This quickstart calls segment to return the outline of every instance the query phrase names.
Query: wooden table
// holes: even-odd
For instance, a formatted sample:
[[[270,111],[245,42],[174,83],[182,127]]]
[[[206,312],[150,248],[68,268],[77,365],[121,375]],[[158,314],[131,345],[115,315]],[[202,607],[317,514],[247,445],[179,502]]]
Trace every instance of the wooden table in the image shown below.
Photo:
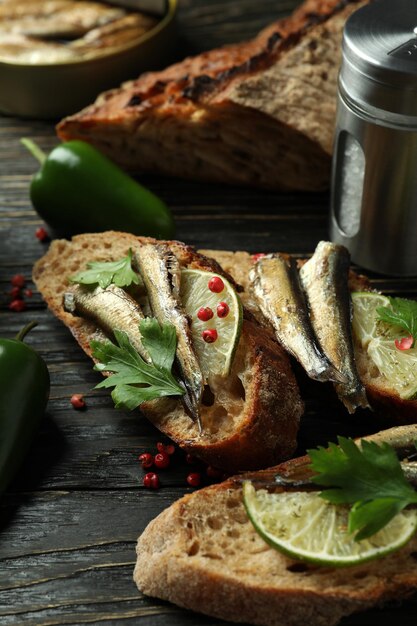
[[[0,502],[0,625],[137,624],[141,626],[220,626],[220,620],[207,618],[140,595],[132,581],[136,538],[150,520],[189,489],[184,482],[189,468],[181,456],[169,471],[161,472],[162,488],[157,492],[144,489],[137,455],[153,448],[162,436],[136,412],[126,413],[114,410],[108,393],[91,390],[100,378],[67,331],[47,310],[36,291],[25,312],[18,314],[8,310],[11,275],[24,273],[30,287],[31,267],[47,248],[35,239],[34,230],[42,223],[33,211],[28,196],[29,180],[37,165],[19,143],[19,137],[30,136],[47,150],[56,143],[52,124],[7,118],[0,119],[0,274],[1,336],[13,336],[28,321],[35,318],[41,322],[28,341],[47,360],[52,384],[47,413],[21,472]],[[176,217],[178,238],[202,248],[248,249],[252,252],[278,250],[304,255],[312,252],[317,241],[327,237],[327,195],[281,194],[147,177],[144,181],[170,204]],[[194,51],[247,37],[295,5],[296,0],[220,0],[182,0],[179,17],[182,51]],[[370,413],[347,417],[333,396],[319,385],[304,386],[306,409],[300,433],[300,449],[336,438],[336,434],[360,435],[381,428]],[[403,626],[416,626],[416,603],[410,600],[401,606],[375,610],[344,620],[344,626],[388,625],[395,621]],[[379,278],[374,283],[383,290],[417,296],[417,280],[387,280]],[[73,393],[85,393],[88,409],[84,412],[73,410],[69,400]]]

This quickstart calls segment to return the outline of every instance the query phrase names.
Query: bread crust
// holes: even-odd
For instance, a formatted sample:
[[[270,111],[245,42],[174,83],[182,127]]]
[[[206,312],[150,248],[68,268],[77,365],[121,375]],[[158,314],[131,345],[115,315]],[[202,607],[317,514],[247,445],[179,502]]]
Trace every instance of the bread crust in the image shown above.
[[[186,178],[244,184],[275,189],[321,190],[328,187],[336,106],[336,85],[343,25],[346,19],[361,3],[357,0],[307,0],[293,15],[269,26],[250,42],[223,47],[185,60],[159,72],[146,74],[116,89],[101,95],[93,105],[63,120],[56,129],[61,140],[82,139],[90,142],[128,169],[143,169]]]
[[[296,399],[297,389],[288,358],[282,351],[277,350],[278,344],[257,323],[244,320],[243,332],[249,345],[248,352],[254,356],[251,365],[251,384],[246,387],[244,417],[239,427],[227,437],[209,441],[197,437],[195,426],[186,438],[179,439],[176,429],[179,408],[176,402],[176,409],[171,402],[149,404],[144,407],[144,413],[156,426],[176,441],[179,445],[207,463],[231,472],[244,468],[247,469],[271,466],[276,458],[285,459],[293,455],[298,429],[298,418],[294,420],[294,409],[297,415],[301,409]]]
[[[309,565],[293,560],[268,546],[255,531],[244,511],[240,483],[231,479],[221,484],[203,489],[177,501],[150,523],[138,540],[134,579],[141,592],[218,618],[266,626],[333,626],[344,616],[366,609],[391,599],[405,598],[417,588],[416,536],[400,550],[379,560],[348,568],[338,569]],[[271,476],[281,470],[279,466],[268,471]]]
[[[417,423],[417,400],[407,400],[403,399],[392,389],[388,385],[383,377],[380,378],[379,383],[370,381],[367,375],[362,378],[366,388],[366,392],[370,405],[377,415],[383,419],[389,424],[412,424]],[[360,348],[356,346],[357,361],[361,361],[362,355],[359,354]],[[371,365],[368,360],[368,369]]]
[[[261,328],[249,311],[245,311],[241,338],[230,376],[224,381],[219,381],[215,402],[202,407],[203,434],[199,434],[197,426],[186,414],[180,401],[170,398],[161,399],[141,405],[142,413],[183,448],[210,464],[230,472],[266,467],[292,455],[296,447],[296,438],[303,407],[296,381],[286,354],[274,339],[268,329]],[[153,240],[115,232],[79,235],[70,240],[54,240],[47,253],[34,266],[33,279],[52,312],[68,327],[84,351],[91,357],[90,341],[96,336],[98,330],[95,323],[68,313],[63,309],[63,295],[69,288],[67,277],[84,268],[89,260],[116,260],[126,255],[129,249],[146,242],[157,243]],[[235,284],[232,277],[221,268],[219,264],[182,243],[173,241],[168,243],[183,267],[197,268],[221,274]]]

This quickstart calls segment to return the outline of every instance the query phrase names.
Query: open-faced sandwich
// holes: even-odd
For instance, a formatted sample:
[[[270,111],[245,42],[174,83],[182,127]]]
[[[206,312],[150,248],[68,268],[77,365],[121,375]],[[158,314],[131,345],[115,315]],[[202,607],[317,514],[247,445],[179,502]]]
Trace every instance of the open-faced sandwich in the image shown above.
[[[369,280],[349,269],[349,255],[344,247],[320,241],[314,254],[308,262],[298,260],[299,280],[307,301],[308,313],[318,342],[332,363],[337,366],[350,381],[350,387],[345,386],[336,380],[336,392],[349,411],[355,410],[355,405],[365,407],[367,403],[379,415],[397,423],[417,423],[417,302],[408,299],[387,297],[373,290]],[[272,263],[268,256],[263,260],[263,255],[251,255],[245,252],[213,251],[208,250],[204,253],[215,257],[225,270],[233,275],[243,287],[242,299],[246,306],[262,324],[274,322],[259,291],[261,282],[259,278]],[[349,344],[353,340],[353,352]]]
[[[416,454],[417,426],[403,426],[379,433],[359,443],[340,437],[339,446],[310,451],[310,457],[296,459],[267,470],[237,477],[188,495],[173,504],[150,523],[138,541],[134,579],[142,592],[218,618],[264,626],[333,626],[344,616],[378,605],[387,600],[405,598],[417,590],[417,520],[416,463],[407,459]]]
[[[93,357],[99,370],[109,374],[102,385],[113,389],[112,396],[117,406],[131,409],[140,406],[141,410],[157,427],[185,449],[210,464],[228,471],[265,467],[293,455],[303,405],[288,356],[269,329],[260,325],[241,303],[236,283],[215,261],[178,242],[162,242],[120,233],[109,232],[76,236],[71,241],[55,240],[47,253],[35,266],[33,277],[50,308],[69,328],[86,353]]]

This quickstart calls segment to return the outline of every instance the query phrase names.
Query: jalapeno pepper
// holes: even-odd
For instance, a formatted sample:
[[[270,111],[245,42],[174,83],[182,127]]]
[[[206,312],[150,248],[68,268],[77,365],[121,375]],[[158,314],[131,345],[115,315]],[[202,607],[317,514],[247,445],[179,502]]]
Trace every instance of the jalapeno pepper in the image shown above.
[[[0,338],[0,494],[6,489],[20,465],[28,449],[34,434],[45,411],[48,399],[50,383],[48,370],[46,364],[35,350],[23,342],[25,336],[38,322],[31,322],[13,339]]]
[[[85,232],[100,232],[106,230],[118,230],[136,234],[168,239],[173,237],[174,225],[171,213],[165,203],[150,191],[138,183],[91,145],[83,141],[75,140],[60,144],[47,155],[30,139],[21,139],[22,142],[41,164],[39,172],[33,176],[30,188],[30,196],[34,207],[38,213],[52,228],[61,233],[70,234]]]

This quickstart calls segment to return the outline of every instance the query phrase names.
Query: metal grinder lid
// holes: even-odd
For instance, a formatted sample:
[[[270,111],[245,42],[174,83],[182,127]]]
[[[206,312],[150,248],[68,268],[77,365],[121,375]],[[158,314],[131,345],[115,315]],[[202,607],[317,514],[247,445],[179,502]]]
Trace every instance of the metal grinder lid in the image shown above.
[[[349,100],[361,108],[374,114],[373,109],[379,109],[390,114],[417,118],[417,0],[376,0],[352,14],[346,23],[343,38],[343,57],[339,80],[341,90]]]

